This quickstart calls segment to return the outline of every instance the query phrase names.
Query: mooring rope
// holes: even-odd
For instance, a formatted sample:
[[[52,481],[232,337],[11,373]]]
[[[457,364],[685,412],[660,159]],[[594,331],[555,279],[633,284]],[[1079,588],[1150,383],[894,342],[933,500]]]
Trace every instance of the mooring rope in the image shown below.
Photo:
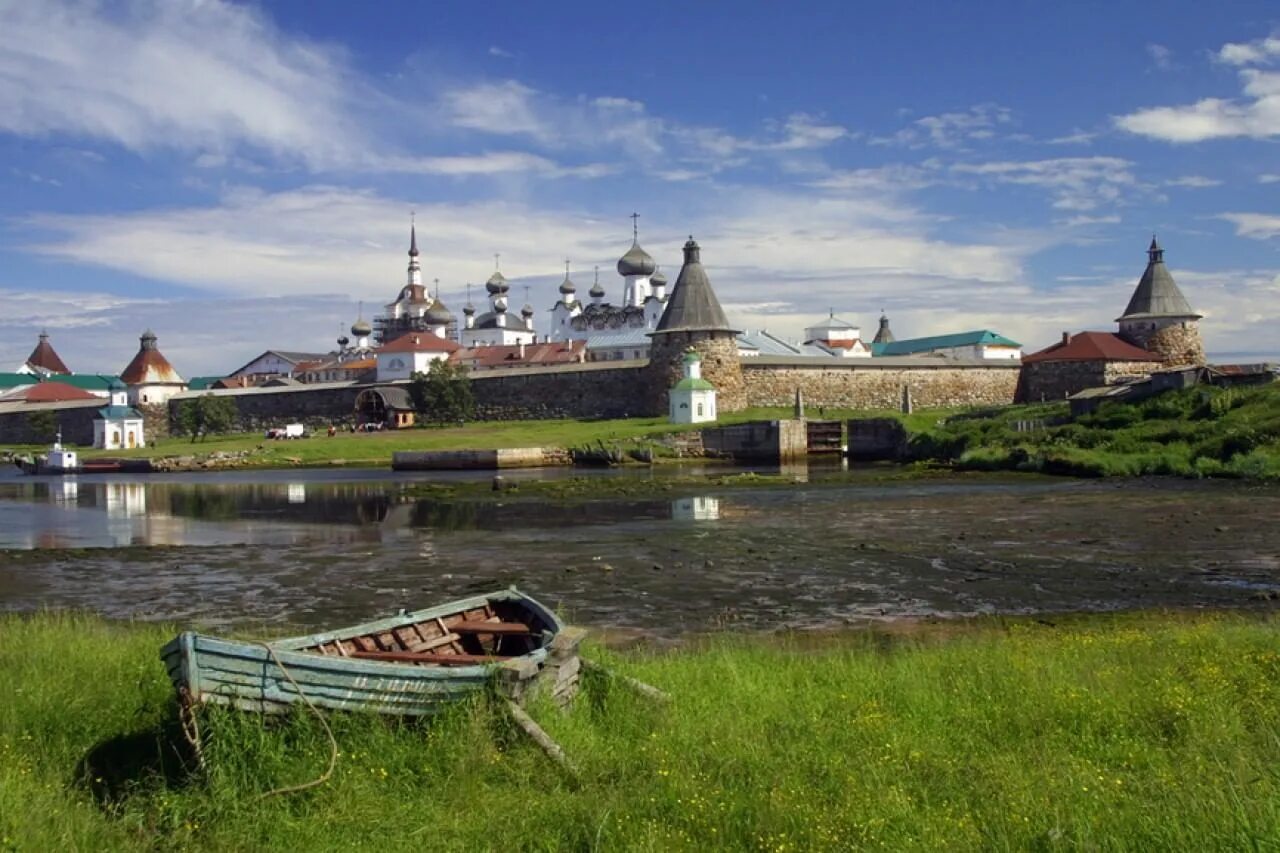
[[[337,742],[324,716],[305,693],[278,657],[274,648],[266,642],[259,643],[268,653],[276,665],[292,685],[297,693],[319,720],[330,742],[331,752],[327,769],[320,777],[305,783],[273,789],[262,794],[259,799],[265,799],[274,795],[299,792],[322,784],[330,779],[335,768],[339,750]]]

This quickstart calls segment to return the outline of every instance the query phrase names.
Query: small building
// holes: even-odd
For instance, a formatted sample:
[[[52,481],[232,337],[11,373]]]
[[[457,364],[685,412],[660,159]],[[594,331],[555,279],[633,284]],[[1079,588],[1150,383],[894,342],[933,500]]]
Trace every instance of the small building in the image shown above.
[[[1034,402],[1063,399],[1086,389],[1099,388],[1146,377],[1163,366],[1155,355],[1128,342],[1116,334],[1101,332],[1084,332],[1073,335],[1064,331],[1061,341],[1023,358],[1016,398],[1018,402]]]
[[[157,348],[157,337],[149,328],[140,337],[140,350],[122,372],[120,378],[129,388],[129,404],[134,405],[151,405],[164,403],[171,397],[186,390],[186,382]]]
[[[415,410],[410,396],[405,388],[392,386],[378,386],[364,389],[356,397],[354,411],[356,424],[359,428],[396,429],[411,427],[415,421]]]
[[[1021,344],[990,330],[975,330],[959,333],[893,341],[886,343],[873,343],[872,349],[874,356],[932,356],[962,360],[1017,360],[1022,358]]]
[[[461,347],[456,342],[429,332],[410,332],[399,337],[377,350],[376,382],[387,382],[410,379],[414,373],[426,373],[433,361],[446,359]]]
[[[860,328],[851,323],[835,317],[833,310],[827,319],[820,323],[805,329],[805,344],[816,347],[825,354],[840,357],[870,357],[872,353],[871,348],[861,340]]]
[[[328,358],[326,354],[290,351],[268,350],[225,377],[243,380],[228,387],[252,387],[276,377],[293,377],[305,365],[322,362]],[[220,377],[210,377],[210,385]]]
[[[716,389],[710,382],[702,378],[701,370],[702,356],[695,350],[691,349],[686,352],[683,361],[683,378],[674,385],[669,392],[670,422],[683,424],[709,422],[717,420],[716,405]]]
[[[110,390],[110,405],[97,411],[94,421],[94,438],[93,447],[101,449],[145,448],[144,420],[142,415],[128,404],[128,387],[121,381],[117,380]]]

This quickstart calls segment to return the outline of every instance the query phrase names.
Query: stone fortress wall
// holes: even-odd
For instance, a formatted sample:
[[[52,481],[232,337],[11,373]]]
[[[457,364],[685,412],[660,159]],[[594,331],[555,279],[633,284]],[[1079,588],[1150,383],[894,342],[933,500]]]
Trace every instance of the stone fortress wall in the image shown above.
[[[1090,361],[1034,362],[1023,364],[1016,394],[1016,402],[1025,403],[1058,401],[1084,389],[1111,385],[1126,380],[1145,377],[1165,366],[1162,362],[1153,360],[1149,362]]]
[[[934,407],[1007,404],[1013,401],[1018,379],[1018,363],[967,363],[936,360],[911,365],[908,359],[861,360],[856,364],[832,364],[830,359],[772,359],[761,357],[742,361],[740,373],[740,408],[747,406],[790,406],[799,388],[807,405],[867,409],[897,409],[901,403],[904,387],[909,388],[915,406]],[[474,374],[472,384],[477,420],[603,419],[665,414],[665,394],[662,412],[651,411],[655,400],[646,391],[671,378],[661,369],[651,374],[646,361],[627,361],[570,365],[539,369],[492,371]],[[295,421],[317,430],[351,422],[356,395],[368,385],[331,384],[305,387],[234,389],[211,392],[234,400],[239,413],[238,430],[252,432]],[[171,414],[183,400],[199,395],[189,391],[170,400]]]

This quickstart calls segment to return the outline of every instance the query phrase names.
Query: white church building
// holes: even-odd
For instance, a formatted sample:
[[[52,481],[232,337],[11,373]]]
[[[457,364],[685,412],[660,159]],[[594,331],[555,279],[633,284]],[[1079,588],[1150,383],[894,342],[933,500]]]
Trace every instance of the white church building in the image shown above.
[[[129,389],[123,382],[116,380],[110,386],[110,405],[98,411],[94,420],[94,438],[93,447],[101,449],[124,449],[145,447],[144,420],[140,413],[129,405]]]
[[[669,390],[670,422],[680,424],[689,424],[713,421],[717,419],[715,386],[701,376],[701,356],[691,348],[683,358],[683,377]]]

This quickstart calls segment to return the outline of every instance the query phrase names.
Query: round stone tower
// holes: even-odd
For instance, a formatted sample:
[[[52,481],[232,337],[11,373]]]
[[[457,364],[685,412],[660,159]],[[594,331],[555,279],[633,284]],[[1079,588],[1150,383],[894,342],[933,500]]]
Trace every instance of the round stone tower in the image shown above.
[[[691,237],[683,247],[684,262],[655,331],[651,333],[650,362],[647,370],[648,408],[654,415],[668,412],[668,391],[683,378],[685,357],[692,348],[701,358],[702,376],[716,388],[719,412],[733,412],[747,407],[746,392],[736,342],[738,331],[731,328],[712,288],[701,262],[699,245]]]
[[[1205,363],[1205,354],[1197,323],[1203,317],[1192,309],[1163,262],[1163,250],[1153,236],[1148,252],[1148,264],[1122,316],[1117,319],[1120,337],[1153,353],[1167,366],[1201,365]]]

